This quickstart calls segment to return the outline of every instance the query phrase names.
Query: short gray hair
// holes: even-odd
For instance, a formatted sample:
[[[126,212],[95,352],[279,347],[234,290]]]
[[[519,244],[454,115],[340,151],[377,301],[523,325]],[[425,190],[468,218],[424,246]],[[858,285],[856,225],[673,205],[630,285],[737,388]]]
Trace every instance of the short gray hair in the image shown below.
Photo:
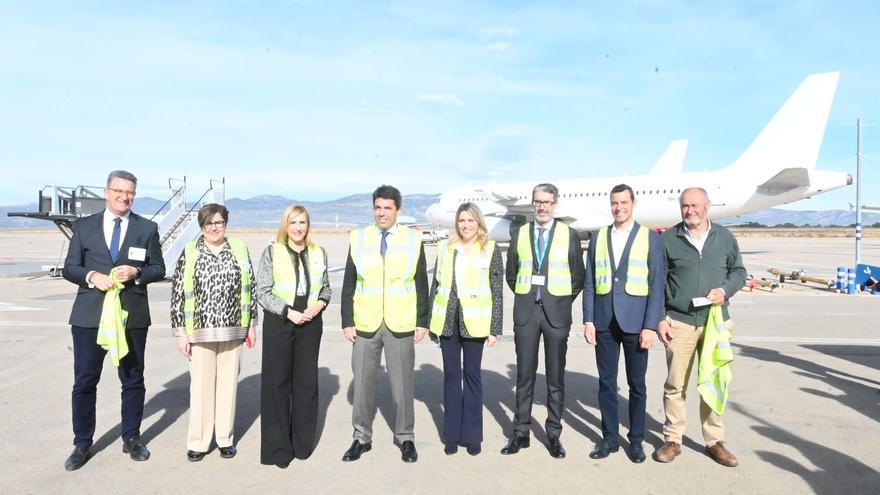
[[[133,182],[136,187],[137,183],[137,179],[135,175],[127,171],[123,170],[115,170],[110,172],[107,178],[106,185],[109,188],[113,179],[116,178],[120,178],[124,180]]]
[[[681,204],[685,195],[690,191],[695,190],[701,192],[704,198],[706,203],[710,203],[710,199],[707,191],[703,188],[694,186],[695,187],[689,187],[684,189],[681,193],[679,199],[679,203]]]
[[[534,186],[532,193],[532,200],[534,200],[535,192],[542,192],[549,193],[553,195],[555,202],[558,198],[558,189],[555,185],[548,183],[542,183]]]

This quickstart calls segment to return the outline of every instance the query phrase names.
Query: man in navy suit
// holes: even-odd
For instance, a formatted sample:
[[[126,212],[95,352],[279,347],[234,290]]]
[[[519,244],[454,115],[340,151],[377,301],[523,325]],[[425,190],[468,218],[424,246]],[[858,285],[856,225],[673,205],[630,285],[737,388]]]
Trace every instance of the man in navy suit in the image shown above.
[[[72,417],[75,447],[65,464],[67,471],[77,470],[87,461],[95,430],[96,387],[100,379],[104,359],[107,351],[97,343],[98,329],[106,291],[115,285],[110,276],[113,269],[116,279],[124,285],[119,294],[121,307],[128,312],[125,335],[129,352],[119,360],[118,375],[122,386],[121,399],[121,433],[124,451],[134,460],[145,461],[151,455],[139,437],[145,395],[144,378],[144,354],[148,328],[151,323],[146,285],[165,278],[165,270],[157,224],[131,212],[136,192],[137,178],[129,172],[117,170],[109,174],[105,187],[106,209],[102,212],[77,220],[63,268],[63,278],[79,286],[70,317],[74,359],[74,383],[72,393]]]
[[[587,255],[583,295],[584,336],[588,343],[596,346],[596,358],[599,375],[599,389],[598,396],[602,417],[603,439],[590,454],[590,458],[601,459],[619,450],[619,431],[617,381],[620,347],[623,347],[627,380],[629,387],[629,416],[630,420],[628,457],[634,462],[641,463],[646,457],[642,444],[645,432],[646,408],[646,389],[645,378],[648,360],[648,350],[654,342],[664,303],[665,266],[663,245],[659,235],[634,221],[633,212],[636,203],[632,189],[627,184],[620,184],[611,189],[610,202],[614,223],[593,233]]]

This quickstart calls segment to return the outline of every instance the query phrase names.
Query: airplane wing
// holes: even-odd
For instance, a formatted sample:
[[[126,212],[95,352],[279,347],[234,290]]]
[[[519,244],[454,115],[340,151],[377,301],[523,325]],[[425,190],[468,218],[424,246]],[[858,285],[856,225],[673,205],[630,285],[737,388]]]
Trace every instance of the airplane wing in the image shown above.
[[[681,174],[689,140],[677,140],[671,142],[665,151],[658,160],[650,171],[648,175],[668,175]]]
[[[802,167],[796,167],[794,168],[787,168],[782,170],[758,187],[757,191],[762,194],[773,195],[784,193],[792,189],[810,186],[810,182],[809,169]]]

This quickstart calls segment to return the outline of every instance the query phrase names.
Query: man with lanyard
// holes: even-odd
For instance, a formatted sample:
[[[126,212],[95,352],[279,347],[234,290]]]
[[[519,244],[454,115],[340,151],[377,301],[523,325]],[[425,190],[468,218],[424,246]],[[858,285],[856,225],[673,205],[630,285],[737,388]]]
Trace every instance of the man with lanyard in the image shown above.
[[[659,235],[636,222],[633,213],[636,203],[632,188],[624,183],[611,188],[610,202],[614,223],[593,233],[587,255],[583,299],[584,337],[588,343],[596,346],[596,360],[599,377],[598,397],[602,418],[602,430],[603,438],[590,454],[593,459],[605,458],[619,449],[619,426],[617,382],[620,348],[623,347],[627,381],[629,385],[629,416],[630,422],[628,456],[633,462],[642,463],[646,458],[643,446],[646,417],[646,386],[645,379],[648,362],[648,350],[656,339],[656,333],[664,301],[664,267],[663,245]]]
[[[395,407],[394,440],[400,449],[402,461],[410,463],[416,462],[418,457],[414,442],[414,347],[426,334],[430,316],[425,254],[419,233],[397,223],[402,201],[400,190],[383,184],[372,193],[375,224],[352,231],[342,290],[341,304],[342,322],[345,338],[353,344],[352,364],[353,374],[353,442],[342,458],[344,462],[356,461],[371,448],[372,424],[376,409],[376,386],[383,348]]]
[[[534,186],[532,197],[535,219],[512,232],[506,270],[507,283],[515,294],[513,317],[517,367],[516,400],[513,433],[508,443],[500,452],[505,455],[515,454],[530,444],[531,413],[540,342],[543,337],[545,352],[545,371],[547,380],[548,414],[545,427],[548,438],[548,450],[553,458],[564,458],[566,453],[560,441],[562,415],[564,410],[564,377],[568,338],[572,322],[571,309],[573,301],[582,289],[584,273],[583,252],[576,232],[563,222],[554,219],[559,190],[552,183]]]
[[[655,451],[653,456],[656,461],[666,463],[673,461],[681,452],[682,437],[686,429],[685,396],[696,354],[701,347],[710,306],[721,305],[724,325],[728,331],[732,328],[727,300],[745,285],[746,273],[737,241],[729,230],[708,220],[710,201],[707,193],[703,188],[691,187],[683,191],[680,197],[680,205],[682,221],[662,234],[666,263],[666,288],[665,315],[658,328],[658,336],[666,347],[668,374],[664,387],[664,406],[666,418],[663,430],[665,444]],[[734,467],[739,461],[726,447],[722,419],[700,396],[700,416],[707,455],[723,466]]]

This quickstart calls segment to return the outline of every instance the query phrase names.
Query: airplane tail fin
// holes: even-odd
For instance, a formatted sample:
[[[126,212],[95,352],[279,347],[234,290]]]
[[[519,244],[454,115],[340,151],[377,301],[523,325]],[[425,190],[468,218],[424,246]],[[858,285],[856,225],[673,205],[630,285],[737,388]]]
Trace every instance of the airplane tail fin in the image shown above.
[[[672,141],[668,147],[655,164],[648,175],[668,175],[681,174],[688,144],[688,140],[680,140]]]
[[[741,156],[725,170],[737,174],[746,174],[757,179],[765,179],[786,168],[799,168],[814,169],[820,149],[839,77],[839,71],[811,75],[804,79],[795,91]]]

